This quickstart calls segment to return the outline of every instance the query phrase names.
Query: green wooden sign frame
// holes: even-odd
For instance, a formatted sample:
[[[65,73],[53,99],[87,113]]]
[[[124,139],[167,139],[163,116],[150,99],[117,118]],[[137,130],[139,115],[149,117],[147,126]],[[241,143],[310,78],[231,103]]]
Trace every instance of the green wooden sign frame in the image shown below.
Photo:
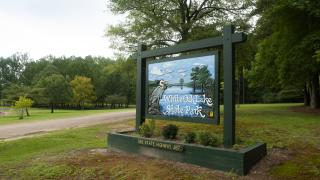
[[[167,58],[156,60],[150,60],[146,61],[146,75],[145,73],[146,78],[145,91],[147,95],[145,98],[145,102],[148,102],[149,97],[148,96],[148,89],[149,85],[148,78],[148,65],[150,64],[157,63],[166,62],[185,59],[205,56],[214,55],[215,58],[213,63],[215,63],[215,91],[214,93],[215,101],[213,109],[214,109],[214,118],[208,118],[186,117],[178,117],[170,116],[156,115],[152,115],[147,113],[145,114],[145,118],[157,120],[169,120],[183,122],[203,123],[210,124],[216,124],[216,125],[220,124],[220,105],[219,101],[220,97],[219,92],[220,87],[219,68],[219,55],[218,51],[208,51],[210,52],[197,53],[189,55],[184,55],[176,57],[171,58]],[[145,106],[145,112],[147,112],[147,110],[148,106]]]
[[[146,45],[142,44],[138,44],[137,65],[137,71],[136,104],[136,130],[138,130],[141,124],[145,121],[146,117],[146,68],[147,58],[152,58],[161,56],[174,54],[197,50],[212,48],[222,48],[223,52],[223,67],[224,71],[223,75],[224,79],[224,138],[224,146],[228,148],[232,147],[235,143],[235,54],[234,47],[236,43],[240,43],[246,40],[246,33],[234,33],[234,26],[228,25],[223,28],[223,36],[221,36],[195,41],[186,43],[182,43],[174,46],[163,48],[156,49],[147,51]]]

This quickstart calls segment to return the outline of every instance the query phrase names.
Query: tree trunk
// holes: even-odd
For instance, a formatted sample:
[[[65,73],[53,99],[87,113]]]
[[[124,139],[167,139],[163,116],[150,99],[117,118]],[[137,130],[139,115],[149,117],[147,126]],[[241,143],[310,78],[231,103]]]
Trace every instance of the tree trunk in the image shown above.
[[[311,80],[311,87],[310,100],[310,104],[311,108],[315,109],[320,107],[320,101],[319,97],[320,99],[319,88],[319,75],[317,74],[313,76]]]
[[[305,83],[304,90],[304,106],[310,106],[310,94],[309,90],[307,86],[307,83]]]
[[[84,110],[84,102],[82,102],[81,105],[81,110]]]
[[[195,85],[195,81],[193,81],[193,93],[195,93],[195,87],[196,89]]]
[[[30,116],[28,109],[28,108],[25,109],[26,111],[27,116]]]
[[[51,107],[51,113],[54,113],[54,106],[52,102]]]
[[[21,111],[19,119],[23,119],[24,115],[24,110],[25,109],[21,108]]]

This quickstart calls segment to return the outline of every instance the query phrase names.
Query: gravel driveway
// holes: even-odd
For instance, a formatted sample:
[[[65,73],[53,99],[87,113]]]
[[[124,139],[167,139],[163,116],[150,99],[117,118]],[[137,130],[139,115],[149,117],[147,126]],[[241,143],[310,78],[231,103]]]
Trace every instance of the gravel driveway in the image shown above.
[[[60,119],[40,121],[31,122],[15,124],[8,125],[4,125],[0,126],[0,140],[11,139],[34,134],[46,132],[58,130],[65,129],[69,128],[82,127],[98,124],[107,123],[117,122],[135,118],[135,110],[131,110],[133,111],[117,112],[107,113],[95,115],[79,117]]]

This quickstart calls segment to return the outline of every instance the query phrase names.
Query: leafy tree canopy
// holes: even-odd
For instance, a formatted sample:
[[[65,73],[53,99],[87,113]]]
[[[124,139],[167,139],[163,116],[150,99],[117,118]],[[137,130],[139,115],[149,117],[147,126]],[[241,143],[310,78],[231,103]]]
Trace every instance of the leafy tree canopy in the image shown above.
[[[235,19],[244,18],[243,15],[249,12],[248,6],[251,6],[251,1],[245,0],[237,0],[233,1],[223,0],[165,0],[161,1],[153,0],[149,1],[139,0],[111,0],[109,6],[112,11],[117,14],[127,14],[127,21],[121,24],[109,27],[107,34],[113,41],[113,47],[123,50],[130,50],[137,45],[137,43],[142,42],[154,47],[161,47],[170,45],[185,41],[199,39],[218,34],[222,26],[227,22],[239,22]]]
[[[320,66],[315,57],[316,53],[320,46],[320,3],[316,0],[307,1],[299,0],[285,1],[287,0],[271,1],[266,3],[262,0],[258,2],[259,11],[263,14],[258,22],[256,32],[256,36],[259,40],[258,49],[255,60],[253,64],[252,79],[252,84],[258,86],[264,86],[270,89],[277,89],[290,87],[294,86],[298,89],[302,90],[306,84],[310,85],[312,96],[311,100],[314,107],[319,107],[319,78]]]
[[[46,97],[48,102],[51,106],[52,114],[54,105],[61,103],[66,103],[71,100],[72,95],[70,86],[69,84],[62,75],[58,74],[54,74],[43,78],[39,81],[37,85],[40,98],[43,97],[42,94]]]
[[[24,115],[24,114],[25,109],[28,115],[28,111],[27,108],[30,108],[32,106],[33,102],[32,100],[23,96],[20,96],[18,101],[15,102],[14,109],[15,107],[18,111],[19,115],[19,119],[23,119]]]
[[[97,99],[96,98],[93,85],[92,86],[91,78],[89,78],[82,76],[75,76],[75,77],[70,83],[70,84],[72,88],[74,99],[75,102],[78,103],[83,106],[84,104],[84,103],[88,102],[88,103],[93,101]]]

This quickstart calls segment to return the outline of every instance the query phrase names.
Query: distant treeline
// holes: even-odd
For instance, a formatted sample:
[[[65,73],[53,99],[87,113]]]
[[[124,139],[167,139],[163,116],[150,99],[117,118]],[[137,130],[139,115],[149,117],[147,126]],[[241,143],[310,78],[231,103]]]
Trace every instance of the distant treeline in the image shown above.
[[[1,105],[9,105],[18,100],[20,96],[28,97],[34,101],[34,106],[39,107],[63,108],[68,109],[80,109],[107,108],[128,107],[129,104],[135,104],[135,61],[131,59],[121,58],[114,59],[99,57],[86,56],[85,58],[72,56],[70,57],[59,57],[49,56],[36,60],[30,60],[27,54],[18,53],[6,58],[0,57],[0,99]]]

